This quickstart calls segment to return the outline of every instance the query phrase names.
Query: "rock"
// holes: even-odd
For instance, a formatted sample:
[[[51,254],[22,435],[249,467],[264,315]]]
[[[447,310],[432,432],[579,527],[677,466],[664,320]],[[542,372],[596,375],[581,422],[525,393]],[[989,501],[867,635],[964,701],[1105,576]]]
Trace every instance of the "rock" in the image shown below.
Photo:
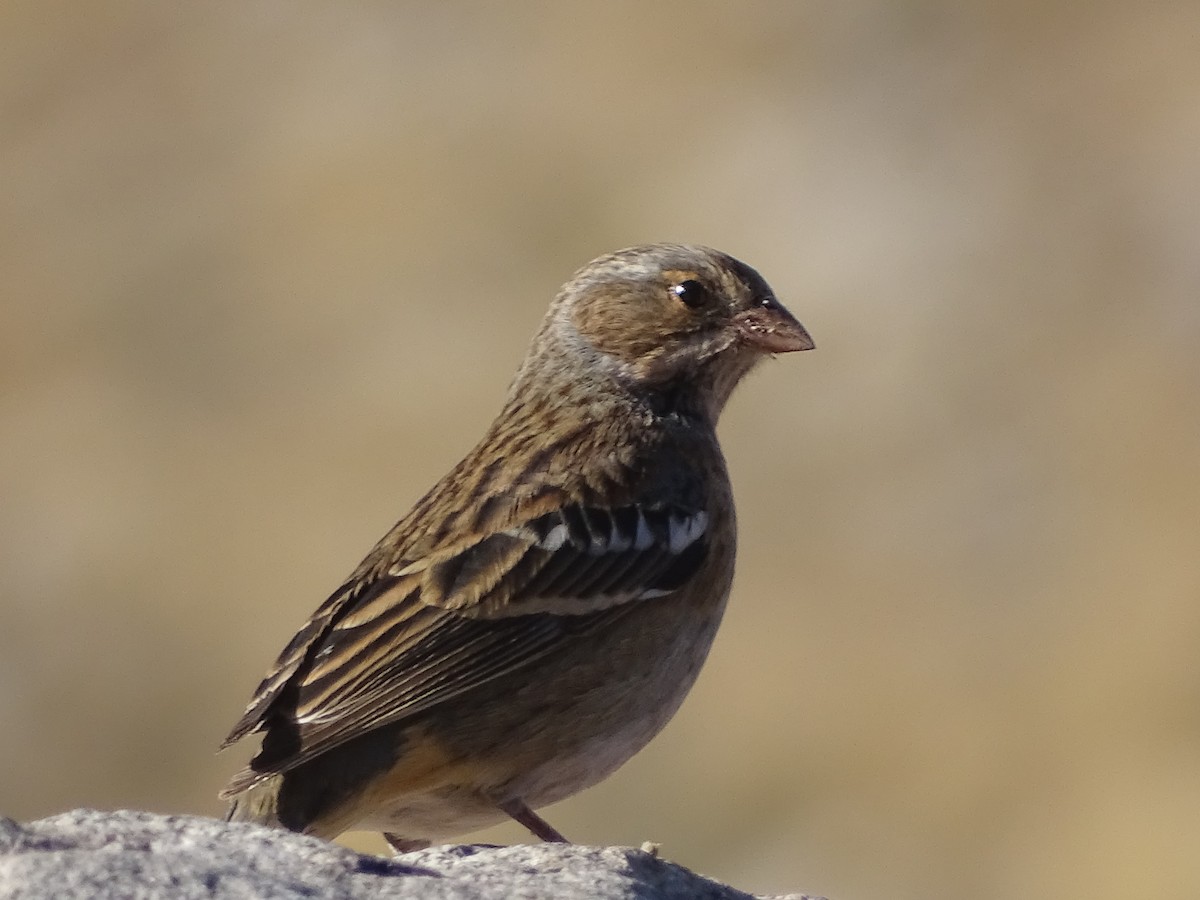
[[[640,900],[748,900],[752,896],[704,878],[645,851],[627,848],[548,844],[497,847],[482,845],[444,846],[388,858],[366,855],[314,838],[255,825],[189,816],[167,816],[135,811],[107,812],[76,810],[24,825],[0,817],[0,898],[7,900],[141,900],[205,898],[209,900],[290,900],[315,897],[342,900],[412,898],[427,900],[570,900],[574,898],[626,898]]]

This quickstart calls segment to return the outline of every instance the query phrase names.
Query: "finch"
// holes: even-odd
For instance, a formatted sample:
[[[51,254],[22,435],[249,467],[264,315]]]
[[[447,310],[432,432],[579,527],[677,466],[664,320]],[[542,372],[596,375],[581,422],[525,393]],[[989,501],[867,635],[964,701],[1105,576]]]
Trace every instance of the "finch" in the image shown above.
[[[565,838],[534,811],[603,780],[645,745],[670,720],[700,672],[723,614],[734,571],[736,528],[731,487],[715,427],[734,386],[760,361],[774,354],[811,349],[814,342],[754,269],[722,252],[697,246],[656,243],[601,256],[577,272],[553,300],[498,415],[477,446],[419,501],[318,609],[279,655],[223,746],[262,731],[261,749],[221,794],[232,801],[228,819],[258,822],[330,839],[349,829],[380,830],[399,853],[513,817],[543,841]]]

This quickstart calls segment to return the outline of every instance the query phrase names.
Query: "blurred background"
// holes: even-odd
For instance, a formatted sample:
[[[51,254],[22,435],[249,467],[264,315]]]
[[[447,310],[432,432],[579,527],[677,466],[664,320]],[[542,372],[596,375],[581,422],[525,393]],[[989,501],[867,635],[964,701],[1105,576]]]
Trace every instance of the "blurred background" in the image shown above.
[[[767,364],[735,397],[721,425],[743,525],[739,574],[723,632],[693,696],[664,734],[609,781],[546,812],[558,829],[588,844],[662,842],[665,856],[751,891],[805,890],[835,898],[1196,898],[1200,889],[1200,6],[1196,4],[887,2],[334,4],[8,2],[0,16],[0,814],[28,820],[78,806],[219,814],[216,792],[254,748],[213,753],[279,648],[379,537],[484,431],[556,286],[595,254],[637,242],[674,239],[715,245],[755,265],[814,335],[818,350]],[[528,839],[515,824],[471,837],[501,843]],[[354,835],[352,845],[381,852],[377,836]]]

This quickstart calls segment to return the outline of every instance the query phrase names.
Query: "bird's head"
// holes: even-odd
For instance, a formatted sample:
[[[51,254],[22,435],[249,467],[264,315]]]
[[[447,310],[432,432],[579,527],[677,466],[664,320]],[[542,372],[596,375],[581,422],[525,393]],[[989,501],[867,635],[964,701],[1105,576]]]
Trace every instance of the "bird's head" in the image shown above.
[[[636,246],[598,258],[577,272],[558,294],[535,341],[527,366],[572,370],[580,378],[614,378],[628,390],[691,397],[715,421],[735,385],[758,361],[772,354],[811,349],[814,345],[805,328],[781,305],[763,278],[752,268],[728,255],[706,247],[670,244]]]

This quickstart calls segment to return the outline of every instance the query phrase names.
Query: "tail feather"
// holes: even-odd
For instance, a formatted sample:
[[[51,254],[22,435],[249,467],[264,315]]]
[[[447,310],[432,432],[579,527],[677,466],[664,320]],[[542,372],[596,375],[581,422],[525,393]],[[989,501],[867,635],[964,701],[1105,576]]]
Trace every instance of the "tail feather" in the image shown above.
[[[233,796],[224,820],[230,822],[250,822],[278,828],[286,828],[279,816],[278,805],[279,790],[277,778],[275,783],[258,785],[253,789]]]
[[[248,767],[238,772],[219,793],[220,799],[233,799],[261,785],[273,777],[273,773],[263,773]]]
[[[355,824],[356,818],[353,804],[341,804],[329,807],[299,805],[294,791],[285,797],[281,806],[281,794],[284,784],[284,774],[274,774],[263,779],[248,790],[232,796],[225,818],[229,822],[248,822],[291,831],[331,840]]]

